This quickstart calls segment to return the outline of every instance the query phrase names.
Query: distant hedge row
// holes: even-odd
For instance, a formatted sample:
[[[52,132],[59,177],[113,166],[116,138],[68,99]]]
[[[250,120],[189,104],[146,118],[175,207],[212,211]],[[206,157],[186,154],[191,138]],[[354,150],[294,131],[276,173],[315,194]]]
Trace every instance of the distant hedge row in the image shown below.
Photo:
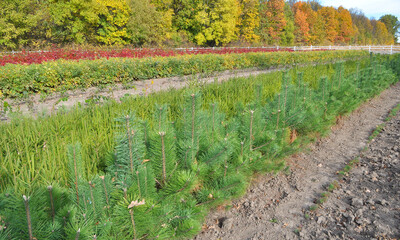
[[[296,64],[304,64],[316,62],[327,62],[336,60],[357,58],[369,56],[367,51],[354,51],[329,51],[295,52],[252,53],[217,55],[213,54],[205,55],[189,55],[169,57],[160,57],[139,59],[119,58],[74,61],[62,60],[47,62],[41,64],[23,65],[14,65],[8,64],[0,68],[0,98],[14,98],[33,93],[47,93],[97,86],[103,86],[108,84],[125,83],[138,80],[187,75],[201,73],[209,73],[227,70],[253,68],[260,68],[264,69],[272,67]]]

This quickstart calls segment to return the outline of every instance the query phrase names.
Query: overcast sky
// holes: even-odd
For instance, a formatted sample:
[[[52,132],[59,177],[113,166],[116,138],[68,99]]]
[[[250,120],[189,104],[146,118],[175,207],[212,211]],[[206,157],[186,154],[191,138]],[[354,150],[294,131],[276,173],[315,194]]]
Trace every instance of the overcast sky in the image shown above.
[[[378,20],[382,16],[386,14],[391,14],[395,16],[400,20],[400,0],[320,0],[322,6],[333,6],[337,8],[342,5],[345,9],[356,8],[361,9],[364,14],[369,18],[373,17]]]

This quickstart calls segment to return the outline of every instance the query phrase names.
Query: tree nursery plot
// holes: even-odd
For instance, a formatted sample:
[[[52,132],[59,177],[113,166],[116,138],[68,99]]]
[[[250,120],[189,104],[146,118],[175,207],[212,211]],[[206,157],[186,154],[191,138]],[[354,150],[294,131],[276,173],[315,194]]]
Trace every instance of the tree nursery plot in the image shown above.
[[[192,237],[200,231],[204,217],[210,209],[243,194],[254,172],[267,172],[283,170],[285,163],[284,157],[299,150],[317,134],[326,134],[337,117],[350,112],[397,81],[400,75],[400,55],[371,55],[370,58],[363,58],[322,65],[303,67],[246,78],[236,78],[221,84],[214,84],[140,96],[127,97],[119,104],[113,101],[104,104],[85,107],[77,106],[70,111],[33,120],[29,117],[17,116],[11,122],[0,125],[0,179],[0,239],[141,239],[164,239]],[[325,59],[304,54],[305,61],[320,61]],[[328,55],[328,60],[335,58]]]
[[[118,83],[126,84],[145,79],[169,77],[196,74],[210,74],[214,72],[237,69],[258,68],[263,69],[280,66],[285,66],[295,64],[305,64],[327,62],[349,59],[357,59],[368,56],[367,51],[312,51],[308,52],[260,52],[216,54],[199,54],[134,58],[116,54],[117,57],[104,57],[97,59],[85,59],[77,60],[60,59],[53,61],[47,61],[40,64],[10,64],[0,67],[0,98],[22,98],[32,94],[48,95],[54,92],[63,92],[68,90],[83,89],[90,87],[103,87]]]

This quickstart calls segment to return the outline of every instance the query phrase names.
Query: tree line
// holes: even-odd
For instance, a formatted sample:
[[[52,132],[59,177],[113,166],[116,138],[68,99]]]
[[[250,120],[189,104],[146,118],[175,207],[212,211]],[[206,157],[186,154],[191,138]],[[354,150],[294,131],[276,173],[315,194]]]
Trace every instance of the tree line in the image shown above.
[[[38,48],[49,46],[62,46],[74,44],[107,45],[159,46],[193,46],[260,45],[297,45],[392,44],[396,41],[396,33],[399,26],[399,20],[394,15],[386,15],[377,20],[367,18],[361,11],[352,9],[324,7],[316,1],[254,0],[1,0],[0,5],[0,48],[5,49]]]

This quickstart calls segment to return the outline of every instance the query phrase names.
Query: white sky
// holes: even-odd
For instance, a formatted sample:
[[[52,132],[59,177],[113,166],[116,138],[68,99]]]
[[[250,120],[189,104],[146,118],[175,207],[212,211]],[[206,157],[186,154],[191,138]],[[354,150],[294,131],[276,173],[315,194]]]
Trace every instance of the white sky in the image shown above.
[[[373,17],[378,20],[382,16],[386,14],[391,14],[395,16],[400,20],[400,0],[320,0],[322,6],[333,6],[337,8],[342,5],[345,9],[357,8],[363,11],[366,16],[370,18]]]

